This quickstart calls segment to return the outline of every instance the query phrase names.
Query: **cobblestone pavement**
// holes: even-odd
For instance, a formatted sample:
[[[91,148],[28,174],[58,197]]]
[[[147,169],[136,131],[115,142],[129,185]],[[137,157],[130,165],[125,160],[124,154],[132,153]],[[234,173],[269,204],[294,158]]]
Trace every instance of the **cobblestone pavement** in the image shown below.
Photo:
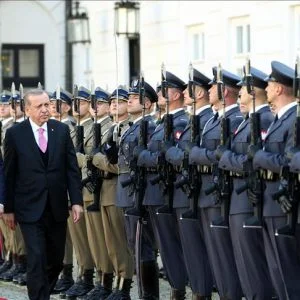
[[[3,298],[9,300],[28,300],[27,294],[26,287],[22,287],[11,283],[1,282],[0,280],[0,300]],[[169,299],[169,292],[170,288],[168,282],[164,280],[160,279],[160,298],[161,300],[165,300]],[[134,282],[131,292],[131,299],[133,300],[137,300],[139,299],[136,285]],[[191,299],[191,293],[190,289],[187,289],[187,295],[186,299]],[[60,299],[59,296],[53,296],[52,295],[51,300],[56,300]],[[216,295],[214,295],[213,299],[217,300],[220,298]]]

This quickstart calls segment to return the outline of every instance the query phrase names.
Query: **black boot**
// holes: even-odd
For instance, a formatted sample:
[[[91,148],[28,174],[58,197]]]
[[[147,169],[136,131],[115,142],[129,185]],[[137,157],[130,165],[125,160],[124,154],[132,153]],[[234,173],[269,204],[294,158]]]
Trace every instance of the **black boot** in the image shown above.
[[[107,300],[131,300],[130,293],[131,285],[133,281],[130,279],[128,279],[120,278],[119,282],[119,287],[118,289],[114,289],[113,291],[108,298],[105,299]]]
[[[119,292],[119,288],[120,280],[121,278],[117,276],[115,276],[113,283],[113,288],[111,293],[110,294],[105,300],[115,300],[115,294],[116,296]]]
[[[5,272],[1,273],[0,278],[1,280],[8,281],[12,281],[14,275],[15,276],[18,272],[18,256],[15,254],[14,253],[12,260],[12,264],[10,269],[9,269]]]
[[[27,281],[27,273],[26,272],[22,274],[18,279],[18,284],[22,286],[25,285],[26,285]]]
[[[72,264],[68,264],[63,266],[62,274],[61,276],[56,283],[55,288],[54,286],[53,294],[55,294],[60,293],[69,289],[74,283],[73,276],[72,278],[72,273],[73,265]]]
[[[149,261],[145,262],[142,262],[141,267],[141,273],[142,295],[142,299],[145,300],[155,300],[159,299],[159,279],[158,266],[156,261]]]
[[[112,292],[113,273],[103,273],[101,276],[101,282],[100,282],[94,286],[96,287],[89,292],[89,293],[82,297],[77,297],[77,299],[82,300],[105,300]]]
[[[170,300],[184,300],[185,298],[185,292],[186,294],[185,290],[181,290],[173,289],[172,287],[171,293]]]
[[[86,295],[86,294],[94,288],[93,279],[94,270],[92,269],[88,270],[84,270],[83,277],[83,279],[80,284],[76,285],[78,286],[73,285],[66,293],[66,299],[74,299],[77,297]]]
[[[18,270],[17,274],[14,275],[12,279],[13,283],[14,283],[18,284],[20,277],[24,275],[26,273],[26,269],[27,265],[26,255],[20,255],[18,259]]]
[[[1,265],[0,270],[0,275],[10,269],[12,265],[12,256],[9,256],[8,260],[7,260]]]
[[[192,300],[211,300],[211,296],[201,296],[201,295],[197,293],[193,293],[192,296]]]

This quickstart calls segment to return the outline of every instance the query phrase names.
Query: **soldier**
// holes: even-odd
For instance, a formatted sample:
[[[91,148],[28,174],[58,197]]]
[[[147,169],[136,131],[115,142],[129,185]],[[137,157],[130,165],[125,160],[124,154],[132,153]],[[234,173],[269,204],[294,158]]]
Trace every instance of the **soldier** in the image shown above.
[[[109,255],[104,232],[102,213],[100,203],[104,205],[107,200],[106,197],[111,195],[107,192],[108,185],[105,188],[104,178],[106,179],[106,183],[110,183],[113,176],[111,173],[98,172],[97,180],[100,185],[100,193],[98,194],[95,187],[95,197],[99,197],[99,199],[94,198],[94,202],[87,207],[86,218],[88,241],[93,259],[98,275],[99,281],[93,289],[81,299],[105,299],[110,293],[112,289],[113,275],[113,270],[114,272],[112,261]],[[100,147],[105,143],[109,129],[112,125],[112,120],[109,115],[109,105],[108,101],[110,95],[105,91],[98,87],[95,91],[95,99],[96,107],[90,107],[91,114],[94,118],[94,121],[101,125],[101,145],[94,145],[97,141],[95,128],[85,140],[89,139],[89,143],[94,143],[92,152],[86,154],[85,159],[85,163],[89,168],[92,176],[93,169],[92,160],[94,156],[99,150]],[[112,188],[110,184],[108,188]],[[105,196],[101,196],[102,192]]]
[[[267,99],[265,89],[267,84],[264,80],[267,75],[254,67],[251,67],[250,72],[252,79],[252,96],[247,92],[247,80],[246,75],[243,80],[237,84],[242,87],[240,91],[240,108],[242,113],[246,116],[243,122],[239,126],[232,138],[231,145],[231,149],[225,149],[219,161],[219,167],[230,171],[233,178],[233,187],[230,204],[230,232],[233,243],[233,248],[237,269],[243,292],[246,299],[271,299],[273,290],[267,265],[263,244],[263,240],[261,226],[254,228],[243,228],[244,223],[253,215],[253,204],[248,201],[247,189],[239,194],[237,194],[237,190],[244,185],[248,176],[254,176],[245,167],[247,164],[247,151],[250,143],[254,128],[250,128],[256,125],[254,119],[250,126],[250,118],[252,118],[253,104],[255,108],[255,112],[259,114],[260,126],[257,130],[260,135],[255,142],[256,143],[265,137],[268,128],[273,120],[273,116],[267,103]],[[222,153],[222,147],[218,148]]]
[[[108,295],[104,295],[98,299],[122,299],[126,300],[130,299],[130,291],[134,269],[133,262],[133,257],[127,244],[124,220],[122,209],[116,206],[116,196],[119,195],[117,184],[118,178],[111,174],[122,174],[122,167],[117,166],[118,158],[119,140],[122,135],[129,127],[129,118],[127,110],[128,92],[119,86],[112,94],[110,98],[110,113],[114,118],[114,122],[109,131],[107,137],[106,142],[103,146],[103,150],[104,154],[98,152],[93,158],[93,164],[108,176],[103,179],[103,183],[101,191],[101,212],[104,230],[106,246],[111,259],[116,277],[114,281],[113,292],[111,290],[111,282],[110,278],[103,278],[102,282]]]
[[[74,224],[70,218],[68,218],[68,226],[75,253],[79,268],[79,273],[78,280],[66,291],[61,293],[61,297],[65,297],[68,299],[73,299],[76,297],[83,296],[94,288],[93,280],[94,264],[89,246],[86,225],[86,207],[92,203],[93,199],[93,194],[85,187],[83,187],[84,213],[84,217],[82,217],[78,223]],[[87,177],[87,167],[85,163],[85,157],[84,153],[90,154],[92,149],[91,136],[93,125],[93,121],[90,114],[90,98],[91,92],[87,89],[81,86],[78,90],[78,95],[74,95],[73,114],[76,119],[77,117],[77,123],[76,130],[81,130],[80,126],[83,126],[83,140],[80,142],[78,132],[76,132],[76,146],[75,146],[78,164],[81,170],[83,179]]]
[[[169,282],[172,288],[170,299],[184,299],[185,295],[185,286],[187,282],[187,277],[179,235],[175,229],[177,221],[175,212],[174,211],[169,214],[157,214],[157,209],[165,204],[164,197],[172,196],[165,192],[161,191],[158,184],[151,184],[151,181],[156,178],[158,173],[157,164],[159,157],[163,157],[167,149],[172,144],[164,142],[164,123],[160,123],[150,137],[147,149],[142,151],[139,156],[138,161],[139,166],[147,167],[147,186],[143,205],[147,205],[149,210],[151,219],[157,239],[162,260],[167,276]],[[167,97],[169,102],[169,115],[165,114],[163,120],[171,119],[173,123],[171,135],[169,138],[175,143],[179,140],[180,136],[187,124],[187,116],[183,108],[183,103],[184,99],[183,92],[186,88],[186,84],[171,72],[167,72],[158,95],[158,106],[166,106],[167,100],[163,95]],[[173,178],[173,174],[167,174]],[[162,181],[166,179],[161,177]]]
[[[182,215],[190,205],[189,199],[181,188],[174,188],[174,208],[176,208],[180,238],[183,249],[184,260],[187,267],[187,271],[191,288],[193,292],[193,299],[211,299],[213,281],[203,236],[203,229],[200,220],[200,208],[198,213],[196,213],[199,221],[197,222],[197,218],[192,219],[191,217],[184,218]],[[211,107],[209,103],[209,96],[208,91],[210,87],[209,83],[211,80],[197,70],[193,68],[193,78],[190,79],[195,99],[195,113],[199,126],[197,138],[198,142],[205,124],[213,115]],[[189,145],[191,141],[191,135],[192,117],[190,117],[190,122],[184,130],[176,146],[171,147],[166,153],[166,159],[175,166],[181,166],[185,156],[185,150],[188,154]],[[185,105],[192,105],[194,100],[190,98],[188,88],[184,92]],[[177,182],[184,179],[180,173],[177,177]],[[185,178],[188,180],[192,180],[192,178]]]
[[[68,125],[70,129],[70,133],[72,140],[74,139],[75,129],[75,120],[72,116],[72,94],[65,90],[59,88],[59,99],[57,99],[56,91],[49,96],[50,100],[50,111],[51,117],[64,123]],[[60,293],[65,291],[71,287],[74,283],[72,274],[73,266],[73,246],[70,234],[69,229],[67,226],[66,238],[65,251],[63,263],[63,269],[59,278],[54,288],[53,293]],[[58,104],[57,100],[62,103]]]
[[[10,112],[10,103],[9,101],[11,97],[11,93],[8,91],[4,90],[1,94],[0,103],[0,109],[1,125],[2,123],[1,130],[1,141],[0,139],[1,147],[1,157],[3,154],[3,142],[5,135],[6,130],[13,125],[13,117],[11,117]],[[0,218],[0,228],[4,239],[5,253],[5,262],[1,265],[0,270],[0,275],[10,269],[12,265],[12,257],[11,253],[13,245],[12,241],[10,237],[12,235],[8,234],[11,232],[7,226],[5,224],[2,218]]]
[[[212,195],[206,195],[205,191],[212,183],[212,172],[218,172],[217,166],[218,162],[216,155],[216,149],[220,142],[221,130],[221,121],[222,117],[230,119],[230,134],[233,134],[242,120],[242,116],[236,103],[238,96],[239,88],[235,85],[240,81],[239,77],[223,69],[223,79],[222,94],[224,98],[219,96],[217,80],[219,81],[217,68],[214,66],[213,71],[214,79],[209,83],[213,85],[209,90],[209,97],[210,103],[216,111],[214,117],[210,118],[204,127],[200,143],[200,147],[196,146],[192,148],[189,158],[190,163],[200,165],[200,173],[202,173],[202,187],[200,192],[199,201],[204,238],[208,254],[209,259],[219,294],[222,300],[229,299],[242,299],[242,293],[234,259],[231,239],[228,228],[212,228],[211,224],[220,216],[221,212],[220,201],[216,194]],[[220,180],[224,178],[216,178]]]
[[[128,245],[132,251],[136,256],[136,260],[141,259],[137,263],[137,276],[140,276],[142,299],[159,299],[159,288],[158,267],[156,261],[156,245],[152,225],[147,211],[142,215],[141,211],[134,211],[130,208],[137,205],[134,201],[138,201],[135,194],[135,186],[137,183],[137,178],[135,178],[136,168],[136,156],[133,151],[140,141],[141,127],[142,122],[147,122],[147,137],[152,134],[155,128],[155,123],[149,113],[153,104],[157,103],[157,95],[154,89],[146,82],[142,83],[139,79],[133,82],[129,92],[128,106],[127,110],[131,117],[133,123],[123,134],[120,140],[120,145],[118,165],[121,171],[118,182],[118,195],[116,205],[124,209],[125,215],[125,222]],[[141,237],[141,246],[138,250],[139,253],[135,253],[136,241],[136,232],[138,217],[142,217],[144,221],[143,232]],[[140,88],[144,90],[144,104],[141,104],[140,100]],[[125,182],[130,182],[127,187],[122,186]],[[144,117],[143,114],[143,106],[144,105]],[[138,216],[135,214],[141,214]]]
[[[264,147],[260,150],[256,145],[250,148],[248,154],[253,157],[253,165],[255,169],[261,169],[266,186],[264,193],[264,200],[263,213],[264,223],[263,238],[266,256],[273,285],[279,299],[299,299],[300,295],[300,287],[298,283],[300,279],[299,251],[297,238],[293,238],[282,235],[275,235],[278,228],[283,227],[286,223],[286,215],[281,209],[280,197],[277,202],[273,200],[272,196],[280,185],[280,179],[279,174],[282,167],[286,166],[288,162],[285,154],[292,145],[292,135],[296,112],[296,104],[292,89],[293,83],[294,70],[287,66],[277,61],[271,61],[272,72],[266,79],[268,85],[266,89],[268,100],[271,104],[273,109],[276,114],[274,121],[270,126],[264,141]],[[249,194],[250,201],[255,201],[256,193],[251,191]]]

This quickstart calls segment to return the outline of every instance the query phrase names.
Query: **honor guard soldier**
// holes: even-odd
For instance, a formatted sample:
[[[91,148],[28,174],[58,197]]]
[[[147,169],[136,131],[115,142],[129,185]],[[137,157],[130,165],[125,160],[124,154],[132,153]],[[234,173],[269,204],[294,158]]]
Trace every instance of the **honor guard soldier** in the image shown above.
[[[79,268],[79,278],[69,289],[61,294],[63,298],[72,299],[87,294],[90,290],[94,288],[93,280],[94,268],[94,264],[89,246],[86,225],[86,207],[92,203],[93,199],[93,195],[86,186],[83,186],[82,193],[83,191],[84,209],[84,217],[82,217],[78,223],[74,224],[72,218],[68,218],[68,226],[75,253]],[[93,125],[93,121],[89,112],[90,106],[90,98],[91,92],[86,88],[81,86],[74,96],[73,107],[73,114],[77,121],[75,137],[75,148],[78,164],[82,174],[82,181],[87,177],[87,167],[85,163],[85,154],[90,154],[92,149],[91,136]]]
[[[157,101],[157,95],[155,91],[141,76],[139,80],[133,81],[130,89],[127,110],[131,117],[133,123],[123,134],[120,140],[118,165],[122,172],[119,177],[118,184],[118,189],[119,193],[117,198],[116,205],[124,209],[125,215],[125,222],[127,238],[128,243],[131,250],[135,255],[137,275],[137,279],[140,283],[142,299],[159,299],[159,286],[158,267],[156,261],[156,245],[152,226],[148,211],[144,211],[141,207],[143,200],[143,194],[145,187],[145,182],[139,182],[139,174],[136,163],[137,157],[135,150],[141,151],[136,147],[145,147],[148,141],[148,137],[154,132],[156,126],[152,116],[150,114],[151,108]],[[139,218],[143,218],[143,232],[137,231],[137,223]]]
[[[0,279],[7,281],[12,281],[15,283],[19,283],[23,285],[26,283],[26,251],[24,242],[22,234],[18,224],[14,230],[7,229],[10,231],[10,236],[12,244],[12,258],[13,264],[11,268],[4,273],[0,274]],[[23,114],[24,109],[24,105],[22,102],[21,95],[19,91],[15,90],[11,97],[9,101],[10,103],[10,114],[14,121],[13,125],[14,124],[24,121],[25,117],[24,112]]]
[[[11,92],[4,90],[1,94],[0,105],[1,129],[1,157],[3,154],[3,143],[5,135],[7,129],[13,125],[13,118],[10,113],[10,106]],[[12,256],[13,244],[11,231],[5,224],[2,218],[0,218],[0,227],[4,238],[5,254],[5,262],[0,268],[0,276],[7,271],[12,267]]]
[[[144,205],[148,206],[155,233],[157,234],[158,244],[162,260],[167,276],[167,278],[172,288],[170,299],[184,299],[185,295],[185,287],[187,283],[187,273],[185,267],[179,233],[175,230],[177,221],[176,213],[173,209],[173,186],[175,178],[175,170],[169,167],[169,163],[164,159],[166,151],[179,140],[180,136],[187,124],[188,118],[183,108],[184,97],[183,92],[187,85],[179,78],[170,72],[166,72],[163,66],[162,71],[162,82],[158,96],[158,106],[166,106],[166,112],[163,117],[163,122],[160,123],[150,137],[147,149],[142,151],[139,156],[138,165],[143,167],[147,167],[147,187],[145,192]]]
[[[190,117],[190,121],[182,133],[176,146],[171,147],[166,153],[166,159],[176,167],[181,167],[181,174],[177,175],[174,191],[174,208],[176,208],[178,227],[183,250],[184,260],[187,267],[187,271],[190,284],[193,294],[193,299],[211,299],[211,295],[213,286],[213,280],[208,259],[206,247],[204,242],[203,231],[200,220],[200,208],[198,208],[198,200],[200,189],[201,179],[196,166],[189,165],[189,152],[192,146],[198,144],[205,124],[213,115],[211,107],[209,103],[209,97],[208,90],[212,86],[208,83],[212,80],[193,68],[188,83],[188,87],[184,92],[184,104],[192,107],[192,113]],[[192,209],[187,212],[188,207]],[[192,170],[193,166],[197,169]]]
[[[107,242],[109,238],[105,237],[103,217],[103,208],[100,206],[112,202],[111,195],[109,192],[111,188],[115,188],[114,182],[110,180],[116,175],[108,172],[101,171],[95,167],[92,163],[95,155],[100,152],[100,148],[106,141],[108,132],[112,125],[112,120],[109,114],[109,94],[98,86],[91,96],[91,103],[90,112],[94,119],[93,130],[85,140],[89,139],[93,146],[92,152],[85,154],[85,163],[88,168],[90,184],[93,184],[93,203],[87,206],[86,211],[86,220],[88,240],[89,245],[93,259],[98,275],[99,280],[90,292],[79,299],[106,299],[112,290],[113,274],[114,270],[111,258],[108,251]],[[106,222],[105,226],[109,226]]]
[[[70,133],[72,140],[74,140],[75,130],[76,121],[72,116],[72,94],[62,88],[58,87],[54,93],[50,93],[49,97],[50,101],[50,111],[51,117],[68,125],[70,129]],[[67,228],[66,237],[65,252],[63,264],[63,269],[61,275],[56,284],[54,288],[53,293],[60,293],[65,291],[71,287],[74,283],[72,274],[73,266],[73,246],[68,226]]]
[[[232,137],[230,149],[225,149],[219,148],[221,157],[219,163],[220,168],[230,171],[233,179],[233,183],[230,204],[230,231],[237,269],[244,296],[248,299],[271,299],[273,290],[268,268],[263,244],[262,229],[262,212],[261,207],[263,203],[262,195],[263,193],[263,181],[250,165],[252,161],[247,160],[247,153],[249,145],[254,144],[261,144],[265,137],[269,126],[274,118],[267,101],[265,89],[267,84],[264,80],[267,75],[254,67],[250,67],[250,62],[247,61],[245,76],[237,85],[241,86],[239,103],[241,112],[246,116]],[[249,189],[261,189],[260,196],[254,204],[249,201],[247,191]],[[252,214],[255,214],[255,222],[249,223],[250,218],[254,218]]]
[[[230,234],[228,228],[228,212],[222,206],[228,203],[230,195],[230,187],[227,176],[219,173],[218,164],[218,160],[216,156],[218,144],[227,143],[231,136],[236,130],[242,120],[242,116],[236,102],[238,98],[239,88],[235,85],[240,81],[239,77],[225,70],[221,70],[221,66],[213,68],[214,79],[209,83],[213,85],[209,90],[209,100],[216,112],[214,116],[208,120],[204,127],[199,147],[195,145],[192,149],[189,157],[190,163],[200,165],[200,170],[202,182],[202,186],[200,191],[199,202],[204,238],[211,267],[214,275],[216,285],[221,299],[242,299],[242,292],[235,264]],[[208,194],[207,189],[213,186],[213,194]],[[222,195],[227,197],[226,199],[219,197]],[[215,224],[216,220],[220,220],[219,224]],[[220,181],[226,179],[226,183]]]
[[[106,292],[101,299],[122,299],[126,300],[130,299],[130,291],[134,267],[132,254],[127,244],[124,220],[122,209],[116,206],[118,191],[117,183],[118,177],[112,175],[122,173],[122,167],[117,165],[118,161],[118,152],[120,139],[125,131],[129,128],[129,118],[127,110],[128,92],[123,87],[118,87],[112,94],[110,98],[110,113],[114,119],[114,123],[109,130],[105,144],[103,146],[103,153],[97,153],[93,159],[93,164],[99,169],[107,175],[103,180],[103,185],[100,198],[101,204],[101,212],[103,223],[106,245],[113,265],[115,276],[112,292],[111,287],[111,276],[103,277],[102,284]]]
[[[279,299],[299,299],[300,295],[300,287],[298,283],[300,279],[299,248],[299,240],[294,237],[286,236],[280,233],[280,228],[286,225],[287,219],[281,205],[282,198],[280,197],[274,201],[274,193],[285,184],[280,182],[280,174],[282,169],[287,166],[288,162],[286,154],[293,145],[293,139],[294,125],[296,117],[296,104],[295,97],[293,93],[293,84],[294,70],[282,63],[277,61],[271,61],[272,72],[266,79],[268,85],[266,89],[268,101],[276,114],[273,122],[270,126],[264,141],[264,146],[261,150],[255,145],[248,151],[248,155],[253,156],[253,165],[256,170],[261,170],[263,178],[265,182],[263,215],[264,223],[263,238],[266,256],[273,285]],[[251,201],[257,196],[255,191],[248,194]]]

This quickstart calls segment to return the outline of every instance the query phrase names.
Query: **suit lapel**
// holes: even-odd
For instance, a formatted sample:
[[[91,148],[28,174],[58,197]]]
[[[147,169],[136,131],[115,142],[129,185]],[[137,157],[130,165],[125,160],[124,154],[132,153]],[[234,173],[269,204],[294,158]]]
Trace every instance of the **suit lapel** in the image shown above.
[[[25,129],[23,135],[23,137],[26,142],[30,147],[32,151],[31,151],[41,164],[44,168],[44,164],[38,147],[39,147],[35,139],[34,135],[29,119],[26,120]]]
[[[53,157],[54,151],[54,146],[56,143],[56,135],[54,125],[49,122],[47,123],[48,137],[48,166],[49,166]]]

